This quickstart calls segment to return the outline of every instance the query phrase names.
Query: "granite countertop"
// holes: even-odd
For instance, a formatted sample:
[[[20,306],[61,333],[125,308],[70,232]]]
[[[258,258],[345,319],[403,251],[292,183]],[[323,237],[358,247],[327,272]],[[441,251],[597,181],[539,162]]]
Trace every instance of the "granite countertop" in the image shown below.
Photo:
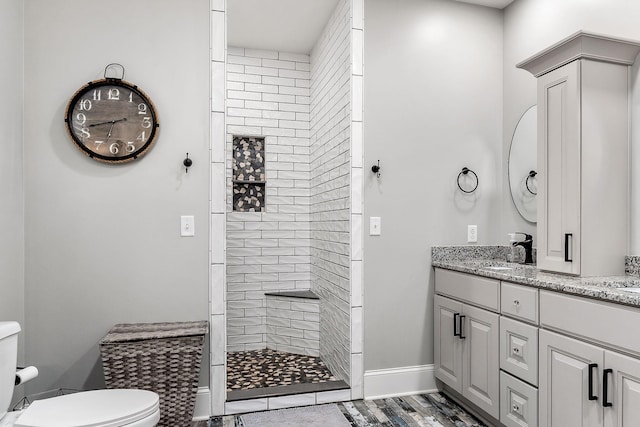
[[[524,285],[592,298],[604,301],[640,307],[640,293],[618,288],[640,288],[640,277],[629,275],[598,277],[577,277],[544,272],[531,265],[505,262],[509,248],[505,246],[433,246],[432,251],[432,266]]]

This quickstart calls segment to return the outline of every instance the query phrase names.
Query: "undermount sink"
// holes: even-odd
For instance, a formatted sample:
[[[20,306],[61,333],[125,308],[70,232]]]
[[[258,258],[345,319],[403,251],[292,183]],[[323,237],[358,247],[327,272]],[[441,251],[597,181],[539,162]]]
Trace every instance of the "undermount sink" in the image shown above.
[[[529,264],[522,264],[504,261],[492,260],[475,260],[473,261],[469,261],[467,265],[480,270],[490,271],[498,273],[503,272],[507,274],[530,274],[535,271],[535,265]]]
[[[625,291],[629,292],[636,293],[640,294],[640,287],[619,287],[615,289],[618,290]]]

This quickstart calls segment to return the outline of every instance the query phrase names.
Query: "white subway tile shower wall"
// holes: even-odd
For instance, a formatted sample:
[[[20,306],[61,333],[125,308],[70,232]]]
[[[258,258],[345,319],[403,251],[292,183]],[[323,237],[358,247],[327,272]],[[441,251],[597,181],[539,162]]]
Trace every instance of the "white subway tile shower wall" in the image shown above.
[[[228,47],[227,52],[227,302],[227,351],[236,351],[263,349],[267,347],[267,306],[264,291],[310,289],[310,184],[309,167],[310,59],[308,55],[291,54],[281,52]],[[233,135],[266,136],[265,151],[266,187],[265,212],[232,212],[231,157]]]
[[[311,70],[311,229],[312,290],[320,297],[320,355],[336,378],[350,382],[351,336],[350,259],[350,223],[351,193],[350,189],[351,171],[350,161],[351,109],[351,9],[349,0],[341,0],[312,51]]]
[[[365,172],[363,165],[363,95],[362,91],[363,71],[363,48],[364,0],[351,0],[351,135],[351,236],[351,275],[350,279],[351,305],[351,400],[364,399],[363,378],[363,343],[364,339],[363,320],[363,289],[362,276],[363,254],[362,248],[363,198],[363,179]]]
[[[210,287],[211,338],[210,377],[211,414],[224,414],[226,395],[225,349],[226,333],[224,326],[225,322],[225,267],[226,259],[225,254],[226,246],[224,236],[226,232],[225,216],[226,212],[225,165],[226,161],[225,150],[226,133],[225,126],[225,93],[226,79],[225,75],[226,57],[226,0],[211,0],[211,143],[210,147],[211,165],[211,182],[210,203],[211,209],[210,234],[210,254],[211,272],[209,277]]]

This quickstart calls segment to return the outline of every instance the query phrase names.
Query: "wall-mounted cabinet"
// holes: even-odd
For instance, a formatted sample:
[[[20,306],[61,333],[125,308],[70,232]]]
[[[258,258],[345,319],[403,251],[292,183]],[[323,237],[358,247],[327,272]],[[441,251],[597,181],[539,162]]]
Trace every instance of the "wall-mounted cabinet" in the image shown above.
[[[629,173],[629,68],[640,51],[640,43],[580,32],[517,65],[538,77],[538,229],[537,266],[544,270],[586,276],[624,274],[624,257],[627,253]]]

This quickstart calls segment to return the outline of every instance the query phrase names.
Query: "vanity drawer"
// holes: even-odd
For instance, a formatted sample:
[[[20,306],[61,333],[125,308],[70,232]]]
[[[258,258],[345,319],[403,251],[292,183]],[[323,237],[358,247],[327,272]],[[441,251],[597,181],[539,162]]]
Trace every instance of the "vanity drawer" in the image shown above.
[[[538,386],[538,328],[524,323],[501,316],[500,321],[500,368],[534,385]]]
[[[519,380],[506,373],[501,371],[500,376],[500,419],[501,423],[508,427],[538,427],[538,390],[534,387]]]
[[[500,292],[499,281],[496,280],[459,272],[436,268],[435,271],[435,290],[438,294],[449,296],[455,299],[462,301],[497,312],[499,311],[499,294]]]
[[[640,342],[637,338],[637,334],[632,332],[636,326],[640,324],[640,308],[628,306],[571,295],[548,291],[540,291],[540,323],[544,328],[563,332],[584,339],[622,350],[633,354],[640,355]]]
[[[533,323],[538,325],[538,305],[539,301],[538,296],[538,289],[506,282],[501,282],[501,313],[505,315]]]

